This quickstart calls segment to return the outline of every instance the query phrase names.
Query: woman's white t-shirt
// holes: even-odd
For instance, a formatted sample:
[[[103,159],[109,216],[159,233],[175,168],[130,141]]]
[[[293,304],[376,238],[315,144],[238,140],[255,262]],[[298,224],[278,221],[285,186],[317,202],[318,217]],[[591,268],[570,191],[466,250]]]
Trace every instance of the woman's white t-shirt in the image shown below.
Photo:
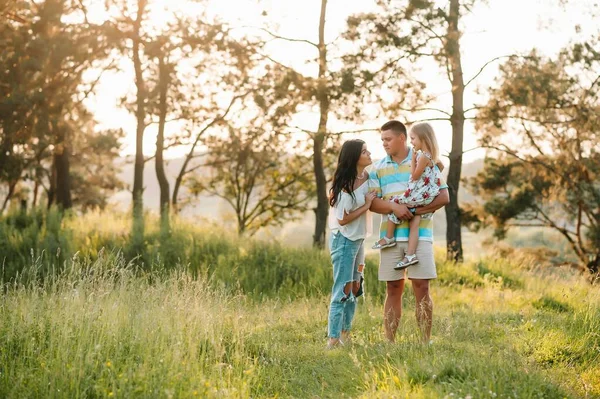
[[[343,226],[337,221],[343,219],[344,215],[349,213],[361,207],[365,204],[365,195],[369,192],[369,187],[366,181],[354,190],[354,198],[348,193],[342,191],[338,196],[338,200],[330,213],[329,222],[330,230],[334,233],[339,232],[350,240],[354,241],[365,238],[368,232],[368,220],[367,215],[369,212],[364,213],[351,222]]]

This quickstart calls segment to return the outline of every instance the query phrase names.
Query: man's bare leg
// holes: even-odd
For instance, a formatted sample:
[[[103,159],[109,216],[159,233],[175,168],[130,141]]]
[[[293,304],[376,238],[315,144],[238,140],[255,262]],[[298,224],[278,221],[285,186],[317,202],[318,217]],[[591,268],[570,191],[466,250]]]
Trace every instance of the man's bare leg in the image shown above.
[[[386,297],[384,305],[384,324],[386,337],[389,342],[395,342],[395,335],[401,318],[402,308],[402,299],[404,287],[404,279],[400,280],[392,281],[387,281],[386,292]]]
[[[419,328],[421,332],[422,341],[427,344],[430,340],[432,327],[433,303],[429,291],[429,280],[411,280],[416,301],[416,317]]]

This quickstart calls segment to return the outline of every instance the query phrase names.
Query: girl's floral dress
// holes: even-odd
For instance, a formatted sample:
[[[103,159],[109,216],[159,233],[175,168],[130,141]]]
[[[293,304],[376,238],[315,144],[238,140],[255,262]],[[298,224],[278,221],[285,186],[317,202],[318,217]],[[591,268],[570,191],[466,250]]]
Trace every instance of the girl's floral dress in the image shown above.
[[[419,151],[416,153],[417,163],[422,156],[427,157],[430,161],[424,170],[421,176],[417,181],[409,180],[408,187],[406,191],[401,195],[397,196],[393,196],[390,200],[396,203],[404,204],[411,208],[430,204],[440,191],[441,181],[441,172],[434,164],[431,155],[425,152]],[[392,212],[387,217],[398,225],[401,222]]]

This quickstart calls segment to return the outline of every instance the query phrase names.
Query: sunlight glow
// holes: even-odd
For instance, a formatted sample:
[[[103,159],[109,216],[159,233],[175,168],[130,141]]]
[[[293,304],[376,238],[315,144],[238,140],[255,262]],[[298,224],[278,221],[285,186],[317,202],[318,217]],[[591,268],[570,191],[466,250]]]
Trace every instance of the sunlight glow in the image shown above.
[[[596,28],[591,15],[584,10],[595,8],[596,1],[589,0],[570,4],[568,12],[555,0],[490,0],[488,6],[480,6],[473,14],[464,16],[464,33],[462,41],[463,67],[466,82],[487,62],[496,56],[527,52],[534,47],[551,56],[576,37],[576,25]],[[209,17],[217,17],[229,23],[242,32],[257,32],[259,27],[265,25],[282,36],[317,41],[319,9],[319,0],[294,1],[290,0],[223,0],[219,1],[155,0],[150,15],[150,24],[158,29],[165,24],[173,11],[200,16],[205,10]],[[134,116],[123,110],[116,102],[130,87],[132,67],[124,64],[121,72],[107,75],[100,86],[97,95],[87,104],[96,111],[97,118],[103,127],[124,128],[127,133],[124,155],[134,153],[135,123]],[[272,57],[306,75],[315,76],[317,69],[315,49],[310,45],[273,40],[267,48]],[[337,38],[344,29],[348,15],[371,10],[375,1],[355,0],[332,0],[328,2],[326,40],[330,42]],[[421,75],[429,82],[428,89],[439,96],[436,107],[448,110],[451,101],[448,81],[441,69],[432,62],[423,62]],[[477,92],[478,87],[485,88],[493,84],[497,70],[497,62],[485,69],[465,92],[465,109],[483,100]],[[405,117],[390,114],[384,118],[367,122],[362,127],[331,119],[330,131],[365,129],[379,126],[388,119]],[[445,121],[433,121],[443,154],[448,154],[451,144],[450,124]],[[358,135],[367,142],[376,159],[384,156],[377,133],[362,133]],[[305,113],[295,116],[294,123],[307,130],[316,130],[318,118]],[[477,148],[477,134],[468,121],[465,127],[464,150]],[[149,128],[145,141],[145,153],[153,153],[155,130]],[[439,113],[424,112],[411,116],[410,120],[440,117]],[[480,150],[467,152],[463,158],[467,162],[481,157],[485,154]],[[169,150],[168,157],[178,157],[187,151],[184,147]],[[107,17],[98,1],[98,9],[94,10],[96,18]],[[302,135],[298,135],[294,140],[303,140]]]

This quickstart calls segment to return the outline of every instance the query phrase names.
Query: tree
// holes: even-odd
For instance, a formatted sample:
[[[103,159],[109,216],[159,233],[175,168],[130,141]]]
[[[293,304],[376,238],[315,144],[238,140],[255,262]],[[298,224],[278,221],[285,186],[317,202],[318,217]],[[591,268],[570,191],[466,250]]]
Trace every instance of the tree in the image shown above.
[[[177,134],[169,136],[169,142],[164,146],[185,145],[189,147],[183,163],[175,180],[171,200],[172,208],[176,213],[182,208],[180,190],[186,177],[202,165],[196,162],[200,155],[199,149],[206,134],[223,122],[234,106],[254,89],[257,80],[251,76],[255,71],[259,58],[256,53],[256,48],[259,44],[244,37],[235,37],[231,33],[232,28],[218,20],[202,13],[198,16],[178,18],[169,31],[169,39],[165,40],[160,52],[163,57],[168,57],[162,61],[170,74],[162,73],[165,78],[159,82],[168,82],[170,94],[163,98],[170,104],[167,110],[169,120],[178,120],[182,125]],[[159,116],[159,132],[162,130]],[[162,124],[164,129],[165,116]]]
[[[377,0],[378,9],[374,12],[353,16],[348,19],[349,28],[345,37],[361,45],[351,64],[365,65],[363,74],[366,78],[363,88],[370,92],[375,88],[387,94],[393,93],[394,100],[382,106],[382,110],[388,114],[426,112],[435,112],[441,115],[426,120],[449,120],[452,128],[452,147],[449,156],[450,163],[447,180],[450,202],[445,208],[447,224],[447,257],[456,261],[462,260],[463,256],[461,229],[461,212],[458,201],[462,163],[464,126],[467,112],[474,110],[464,108],[464,92],[467,87],[492,60],[485,64],[479,73],[465,83],[462,70],[461,51],[461,17],[479,1],[473,0],[450,0],[445,7],[438,6],[439,2],[424,0],[408,0],[396,2]],[[452,97],[452,108],[450,112],[430,106],[436,98],[425,92],[426,83],[407,76],[406,71],[414,71],[421,59],[434,59],[444,71],[448,80]]]
[[[0,77],[0,84],[4,100],[0,105],[0,125],[3,133],[0,145],[5,156],[0,159],[0,174],[9,186],[8,194],[3,204],[3,210],[14,191],[16,184],[24,178],[35,181],[34,202],[37,202],[37,191],[45,170],[49,170],[48,206],[57,203],[63,210],[72,207],[71,155],[72,145],[79,133],[76,128],[86,111],[82,103],[93,89],[95,83],[86,81],[82,75],[94,68],[102,68],[102,61],[107,51],[106,43],[98,38],[99,27],[88,24],[79,2],[60,0],[47,0],[40,3],[18,2],[10,12],[13,18],[0,25],[5,39],[2,44],[2,62],[10,66]],[[66,15],[71,19],[81,19],[81,22],[64,22]],[[52,159],[49,169],[44,165],[50,155]]]
[[[9,68],[3,68],[0,76],[0,182],[7,185],[7,193],[2,203],[0,213],[4,211],[15,191],[16,187],[25,171],[36,160],[36,153],[43,152],[47,145],[41,145],[39,150],[35,144],[40,141],[35,135],[39,132],[32,127],[35,121],[35,111],[41,101],[41,96],[35,92],[36,88],[34,76],[36,72],[37,59],[32,57],[27,44],[28,38],[27,31],[30,26],[17,23],[7,18],[0,23],[0,35],[4,38],[0,43],[0,64],[13,66]],[[28,17],[33,14],[30,10],[23,10],[28,12]],[[25,68],[27,63],[33,66]],[[25,16],[25,11],[20,13]]]
[[[324,171],[323,154],[327,131],[327,125],[331,103],[330,100],[330,94],[327,89],[327,75],[328,71],[327,60],[327,49],[325,41],[325,28],[327,0],[322,0],[319,21],[318,58],[319,66],[317,80],[317,87],[316,96],[319,106],[319,121],[317,132],[313,137],[313,168],[315,177],[316,187],[317,205],[315,211],[316,218],[315,225],[315,232],[313,238],[313,244],[320,248],[324,247],[325,243],[325,235],[329,206],[326,186],[327,180]]]
[[[309,159],[300,155],[286,154],[281,136],[271,136],[259,126],[237,128],[229,126],[227,135],[221,138],[212,135],[206,142],[209,152],[208,161],[211,166],[204,169],[202,175],[195,175],[190,181],[190,191],[197,194],[204,192],[221,198],[229,204],[236,216],[237,231],[239,235],[252,235],[265,226],[279,226],[289,221],[297,220],[308,208],[308,204],[311,197],[311,170],[305,167],[309,164]]]
[[[121,130],[96,131],[96,126],[91,114],[81,116],[81,123],[77,127],[78,134],[74,135],[72,145],[71,179],[72,183],[72,197],[73,205],[84,211],[95,209],[104,209],[108,203],[109,196],[116,191],[124,189],[125,185],[119,178],[120,169],[117,161],[120,157],[121,143],[125,133]]]
[[[339,117],[343,121],[362,121],[364,103],[359,97],[355,90],[356,82],[360,81],[362,77],[355,77],[352,69],[344,68],[343,63],[334,62],[332,68],[331,61],[344,60],[344,55],[337,46],[338,40],[327,42],[325,35],[327,15],[327,0],[320,0],[320,5],[318,31],[318,38],[316,42],[301,38],[288,38],[264,28],[261,30],[274,40],[282,40],[292,44],[309,46],[316,51],[314,59],[307,60],[307,63],[316,64],[316,74],[312,76],[302,74],[292,67],[287,66],[267,55],[266,58],[278,65],[289,70],[298,80],[299,85],[302,89],[299,94],[302,101],[298,108],[305,112],[312,112],[318,110],[319,119],[316,131],[305,127],[288,125],[287,130],[292,133],[300,132],[308,135],[309,141],[306,150],[311,153],[315,186],[316,205],[314,209],[315,215],[315,226],[313,238],[313,246],[320,248],[324,248],[329,208],[327,190],[327,169],[331,166],[332,158],[331,150],[336,144],[341,134],[350,132],[333,132],[328,126],[335,117]]]
[[[165,129],[168,105],[167,102],[167,95],[169,87],[171,66],[169,63],[169,57],[164,55],[159,55],[159,110],[159,119],[158,132],[156,142],[156,151],[155,168],[160,190],[160,196],[159,207],[161,218],[161,228],[163,232],[169,232],[170,196],[169,184],[164,167],[164,143]]]
[[[144,239],[143,192],[144,188],[143,175],[145,160],[143,151],[144,135],[147,123],[147,99],[148,95],[147,80],[148,59],[144,52],[144,46],[152,40],[146,24],[150,7],[148,0],[107,0],[105,4],[106,10],[113,18],[106,23],[107,29],[107,37],[121,53],[125,55],[132,61],[134,72],[134,82],[136,90],[134,104],[134,112],[136,119],[136,136],[134,170],[134,177],[132,193],[133,213],[132,233],[131,235],[133,252],[141,253]]]
[[[471,227],[494,226],[497,238],[503,238],[507,229],[513,226],[540,226],[556,230],[565,238],[580,261],[595,275],[600,271],[600,155],[600,73],[600,49],[596,40],[566,49],[554,61],[544,58],[534,51],[527,57],[511,59],[501,66],[501,76],[496,87],[489,91],[489,100],[478,112],[476,129],[482,133],[481,144],[492,151],[483,171],[469,182],[469,186],[484,200],[483,204],[471,204],[467,212]]]
[[[309,158],[290,148],[284,129],[302,101],[303,78],[286,67],[267,66],[264,76],[252,85],[255,89],[252,94],[241,98],[237,109],[243,109],[244,113],[236,113],[237,117],[221,120],[218,126],[225,127],[225,132],[208,136],[204,141],[208,151],[202,168],[189,179],[188,186],[193,194],[205,192],[224,199],[235,212],[238,234],[254,235],[261,227],[280,225],[297,218],[308,209],[309,201],[315,195]]]
[[[156,80],[154,94],[152,92],[148,93],[148,111],[149,115],[158,114],[158,129],[156,141],[156,149],[154,157],[155,161],[155,170],[160,189],[159,208],[161,231],[162,234],[169,234],[170,230],[170,192],[169,183],[165,171],[164,162],[165,140],[165,131],[167,123],[167,115],[171,110],[171,106],[168,95],[172,85],[175,63],[170,60],[172,53],[177,47],[166,35],[161,35],[152,42],[147,44],[145,51],[149,58],[157,60],[158,70],[152,75],[156,75]]]

